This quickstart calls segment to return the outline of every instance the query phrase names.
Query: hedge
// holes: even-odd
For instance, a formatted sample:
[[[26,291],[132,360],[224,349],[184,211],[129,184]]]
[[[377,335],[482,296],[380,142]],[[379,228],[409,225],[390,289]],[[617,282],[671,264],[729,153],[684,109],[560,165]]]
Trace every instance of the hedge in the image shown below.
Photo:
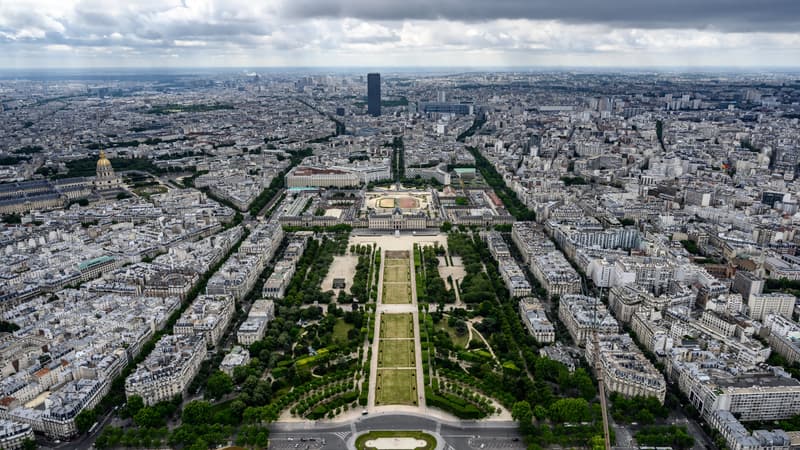
[[[476,407],[470,403],[453,395],[445,393],[437,394],[430,388],[426,388],[425,391],[427,405],[439,408],[456,416],[461,419],[480,419],[485,415]]]

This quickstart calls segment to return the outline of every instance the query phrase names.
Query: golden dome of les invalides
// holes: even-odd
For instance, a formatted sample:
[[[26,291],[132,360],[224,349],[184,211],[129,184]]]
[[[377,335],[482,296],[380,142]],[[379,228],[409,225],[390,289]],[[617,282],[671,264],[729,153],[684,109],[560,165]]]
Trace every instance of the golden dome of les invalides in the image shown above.
[[[98,169],[102,167],[110,167],[111,165],[110,161],[107,159],[103,150],[101,150],[99,156],[99,158],[97,162],[97,167]]]

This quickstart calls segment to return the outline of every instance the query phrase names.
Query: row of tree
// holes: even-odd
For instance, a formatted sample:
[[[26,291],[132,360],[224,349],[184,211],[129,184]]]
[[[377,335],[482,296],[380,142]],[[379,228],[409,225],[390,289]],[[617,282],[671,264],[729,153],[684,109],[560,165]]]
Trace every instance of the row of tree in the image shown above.
[[[446,303],[455,303],[455,294],[454,290],[448,290],[439,272],[440,261],[438,255],[443,253],[443,249],[437,245],[433,246],[420,246],[414,245],[417,288],[417,297],[419,302],[426,303],[434,303],[442,306]]]
[[[521,321],[515,299],[510,297],[499,274],[496,262],[491,255],[486,244],[476,234],[452,233],[448,236],[448,248],[451,254],[461,256],[467,275],[461,285],[462,299],[469,299],[475,307],[470,311],[451,311],[452,315],[460,316],[483,317],[482,321],[474,326],[487,338],[500,363],[491,363],[492,359],[477,359],[466,364],[470,379],[469,384],[497,399],[520,418],[520,429],[532,449],[552,445],[570,446],[587,446],[599,436],[602,441],[602,420],[595,381],[585,368],[579,368],[572,373],[561,363],[539,356],[537,351],[540,345],[527,331]],[[443,354],[434,360],[440,370],[449,363]],[[460,365],[455,365],[449,368],[456,373]],[[534,417],[539,423],[534,426]]]
[[[519,199],[516,193],[507,186],[504,180],[489,160],[484,157],[479,150],[473,147],[466,147],[475,159],[477,168],[486,182],[494,191],[501,200],[508,211],[512,215],[519,221],[528,221],[535,220],[535,213],[527,208]]]

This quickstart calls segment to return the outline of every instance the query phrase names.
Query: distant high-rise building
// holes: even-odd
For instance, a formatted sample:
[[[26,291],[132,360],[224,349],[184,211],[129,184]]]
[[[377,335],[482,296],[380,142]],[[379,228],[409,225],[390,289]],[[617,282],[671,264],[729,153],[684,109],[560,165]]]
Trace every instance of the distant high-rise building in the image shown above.
[[[380,73],[369,73],[368,76],[368,114],[376,117],[381,115],[381,98]]]
[[[438,91],[437,94],[437,102],[443,103],[447,101],[446,91]]]

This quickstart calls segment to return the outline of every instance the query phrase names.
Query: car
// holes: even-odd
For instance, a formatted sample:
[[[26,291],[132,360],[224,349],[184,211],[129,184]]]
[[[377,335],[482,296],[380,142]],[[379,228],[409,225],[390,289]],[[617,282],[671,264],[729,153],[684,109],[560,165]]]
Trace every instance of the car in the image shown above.
[[[364,409],[361,414],[363,415],[367,415],[368,414],[368,410]]]

